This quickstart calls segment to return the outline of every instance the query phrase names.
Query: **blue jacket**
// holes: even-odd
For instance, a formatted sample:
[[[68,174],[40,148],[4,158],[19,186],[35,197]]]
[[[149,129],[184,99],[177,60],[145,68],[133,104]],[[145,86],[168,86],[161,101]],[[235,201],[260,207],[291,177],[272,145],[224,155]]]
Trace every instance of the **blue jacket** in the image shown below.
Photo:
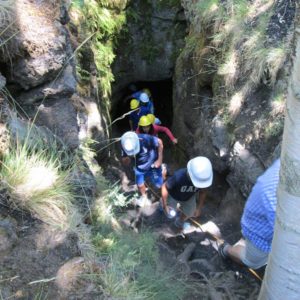
[[[144,91],[138,91],[134,93],[131,96],[131,97],[136,99],[140,101],[140,105],[142,109],[143,115],[150,114],[154,114],[154,106],[152,101],[150,99],[146,106],[141,105],[140,96],[143,92]]]

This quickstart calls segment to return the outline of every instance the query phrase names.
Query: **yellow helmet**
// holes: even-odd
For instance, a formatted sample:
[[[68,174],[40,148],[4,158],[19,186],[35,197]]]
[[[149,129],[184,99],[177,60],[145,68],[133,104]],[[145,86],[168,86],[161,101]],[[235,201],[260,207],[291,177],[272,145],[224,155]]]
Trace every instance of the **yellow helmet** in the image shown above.
[[[139,107],[139,101],[136,99],[132,99],[130,102],[130,109],[135,109]]]
[[[151,97],[151,93],[149,89],[148,88],[144,88],[142,91],[148,95],[148,97]]]
[[[151,123],[152,124],[156,123],[155,122],[155,116],[152,114],[147,114],[147,117]]]
[[[152,124],[148,117],[146,116],[142,116],[139,121],[138,125],[143,127],[144,126],[148,126]]]

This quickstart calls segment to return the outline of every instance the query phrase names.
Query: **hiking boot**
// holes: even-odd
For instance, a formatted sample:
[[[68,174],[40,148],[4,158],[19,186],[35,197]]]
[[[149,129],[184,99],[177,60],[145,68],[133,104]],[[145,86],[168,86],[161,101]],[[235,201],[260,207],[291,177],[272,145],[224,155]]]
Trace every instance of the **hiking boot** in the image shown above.
[[[222,259],[226,260],[228,259],[228,255],[225,250],[225,247],[229,246],[229,243],[225,242],[219,246],[218,249],[218,253]]]
[[[183,229],[184,221],[181,220],[180,217],[177,217],[175,220],[174,225],[179,229]]]
[[[188,233],[191,228],[191,224],[188,222],[184,222],[182,227],[183,233],[186,233],[184,234]]]

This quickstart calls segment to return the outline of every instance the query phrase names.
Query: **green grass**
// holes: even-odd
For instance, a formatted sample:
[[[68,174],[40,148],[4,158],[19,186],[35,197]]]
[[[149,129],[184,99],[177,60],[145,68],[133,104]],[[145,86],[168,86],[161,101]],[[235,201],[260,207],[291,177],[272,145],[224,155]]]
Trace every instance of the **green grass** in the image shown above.
[[[11,24],[13,21],[13,9],[14,5],[12,0],[0,0],[0,37],[2,34],[3,30],[5,30],[9,24]]]
[[[124,217],[123,212],[129,201],[123,194],[119,192],[119,187],[117,183],[112,186],[100,175],[97,180],[98,184],[98,197],[93,208],[93,213],[92,224],[93,228],[92,243],[99,260],[104,261],[105,265],[98,275],[94,274],[87,275],[100,286],[106,297],[114,299],[126,299],[130,300],[135,299],[181,299],[186,291],[186,284],[174,270],[166,270],[162,268],[163,264],[159,260],[159,256],[156,244],[156,239],[152,233],[148,231],[142,231],[138,234],[122,227],[119,223],[119,219]]]
[[[272,122],[269,121],[265,129],[265,134],[267,138],[276,137],[282,135],[284,124],[284,118],[282,117],[280,117],[278,118]]]
[[[152,234],[148,232],[141,233],[138,235],[131,232],[122,232],[118,237],[108,255],[108,261],[107,266],[101,275],[101,279],[102,287],[107,296],[118,299],[181,299],[186,291],[184,282],[179,279],[180,275],[172,270],[167,271],[162,269],[155,243],[155,240]]]
[[[14,43],[14,38],[19,32],[16,27],[16,19],[14,1],[10,0],[0,0],[0,61],[9,61],[12,65],[12,56],[16,53],[18,48]]]
[[[199,0],[194,5],[194,9],[199,15],[202,31],[198,34],[194,34],[186,40],[185,52],[198,56],[201,50],[208,46],[215,49],[211,54],[210,60],[216,66],[216,70],[213,84],[214,88],[214,97],[217,101],[219,113],[220,111],[226,124],[230,124],[232,119],[235,117],[230,107],[233,104],[231,100],[233,95],[240,94],[243,101],[262,84],[272,87],[275,85],[279,71],[283,66],[290,48],[285,40],[272,43],[267,29],[274,11],[274,0],[269,0],[258,2],[250,2],[246,0],[223,1],[215,0]],[[201,45],[199,41],[203,39],[203,34],[207,34],[205,45]],[[270,132],[278,132],[280,125],[276,126]],[[223,88],[221,89],[216,88],[220,83]],[[200,24],[192,24],[196,27]],[[211,36],[207,36],[208,32]]]
[[[114,50],[116,46],[117,39],[126,21],[125,12],[121,9],[124,5],[125,1],[99,1],[89,0],[84,2],[78,1],[72,1],[71,9],[70,13],[72,20],[78,28],[80,39],[84,40],[84,38],[93,34],[91,39],[86,46],[78,51],[78,61],[84,61],[77,66],[77,70],[80,76],[78,77],[87,82],[90,71],[89,67],[84,66],[84,62],[86,63],[87,56],[86,53],[86,48],[92,49],[93,57],[88,58],[91,62],[95,62],[97,70],[97,77],[99,85],[99,91],[101,91],[101,96],[107,101],[111,93],[111,83],[115,80],[111,69],[111,65],[115,57]],[[119,6],[119,10],[115,8]]]
[[[210,21],[208,20],[217,16],[219,11],[221,8],[220,0],[202,0],[197,2],[197,11],[199,14],[204,23]]]

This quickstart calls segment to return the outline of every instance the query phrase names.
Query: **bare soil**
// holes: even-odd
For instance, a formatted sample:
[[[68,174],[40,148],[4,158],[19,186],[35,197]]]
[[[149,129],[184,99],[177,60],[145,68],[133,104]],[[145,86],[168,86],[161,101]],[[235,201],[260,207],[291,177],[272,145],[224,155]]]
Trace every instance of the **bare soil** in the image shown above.
[[[0,252],[0,298],[4,300],[9,299],[20,299],[24,300],[39,299],[101,299],[101,291],[90,282],[80,275],[88,273],[79,249],[77,236],[59,231],[54,231],[45,224],[31,218],[30,216],[20,212],[12,211],[1,205],[1,209],[0,220],[13,220],[12,224],[15,224],[15,233],[17,237],[9,252]]]

